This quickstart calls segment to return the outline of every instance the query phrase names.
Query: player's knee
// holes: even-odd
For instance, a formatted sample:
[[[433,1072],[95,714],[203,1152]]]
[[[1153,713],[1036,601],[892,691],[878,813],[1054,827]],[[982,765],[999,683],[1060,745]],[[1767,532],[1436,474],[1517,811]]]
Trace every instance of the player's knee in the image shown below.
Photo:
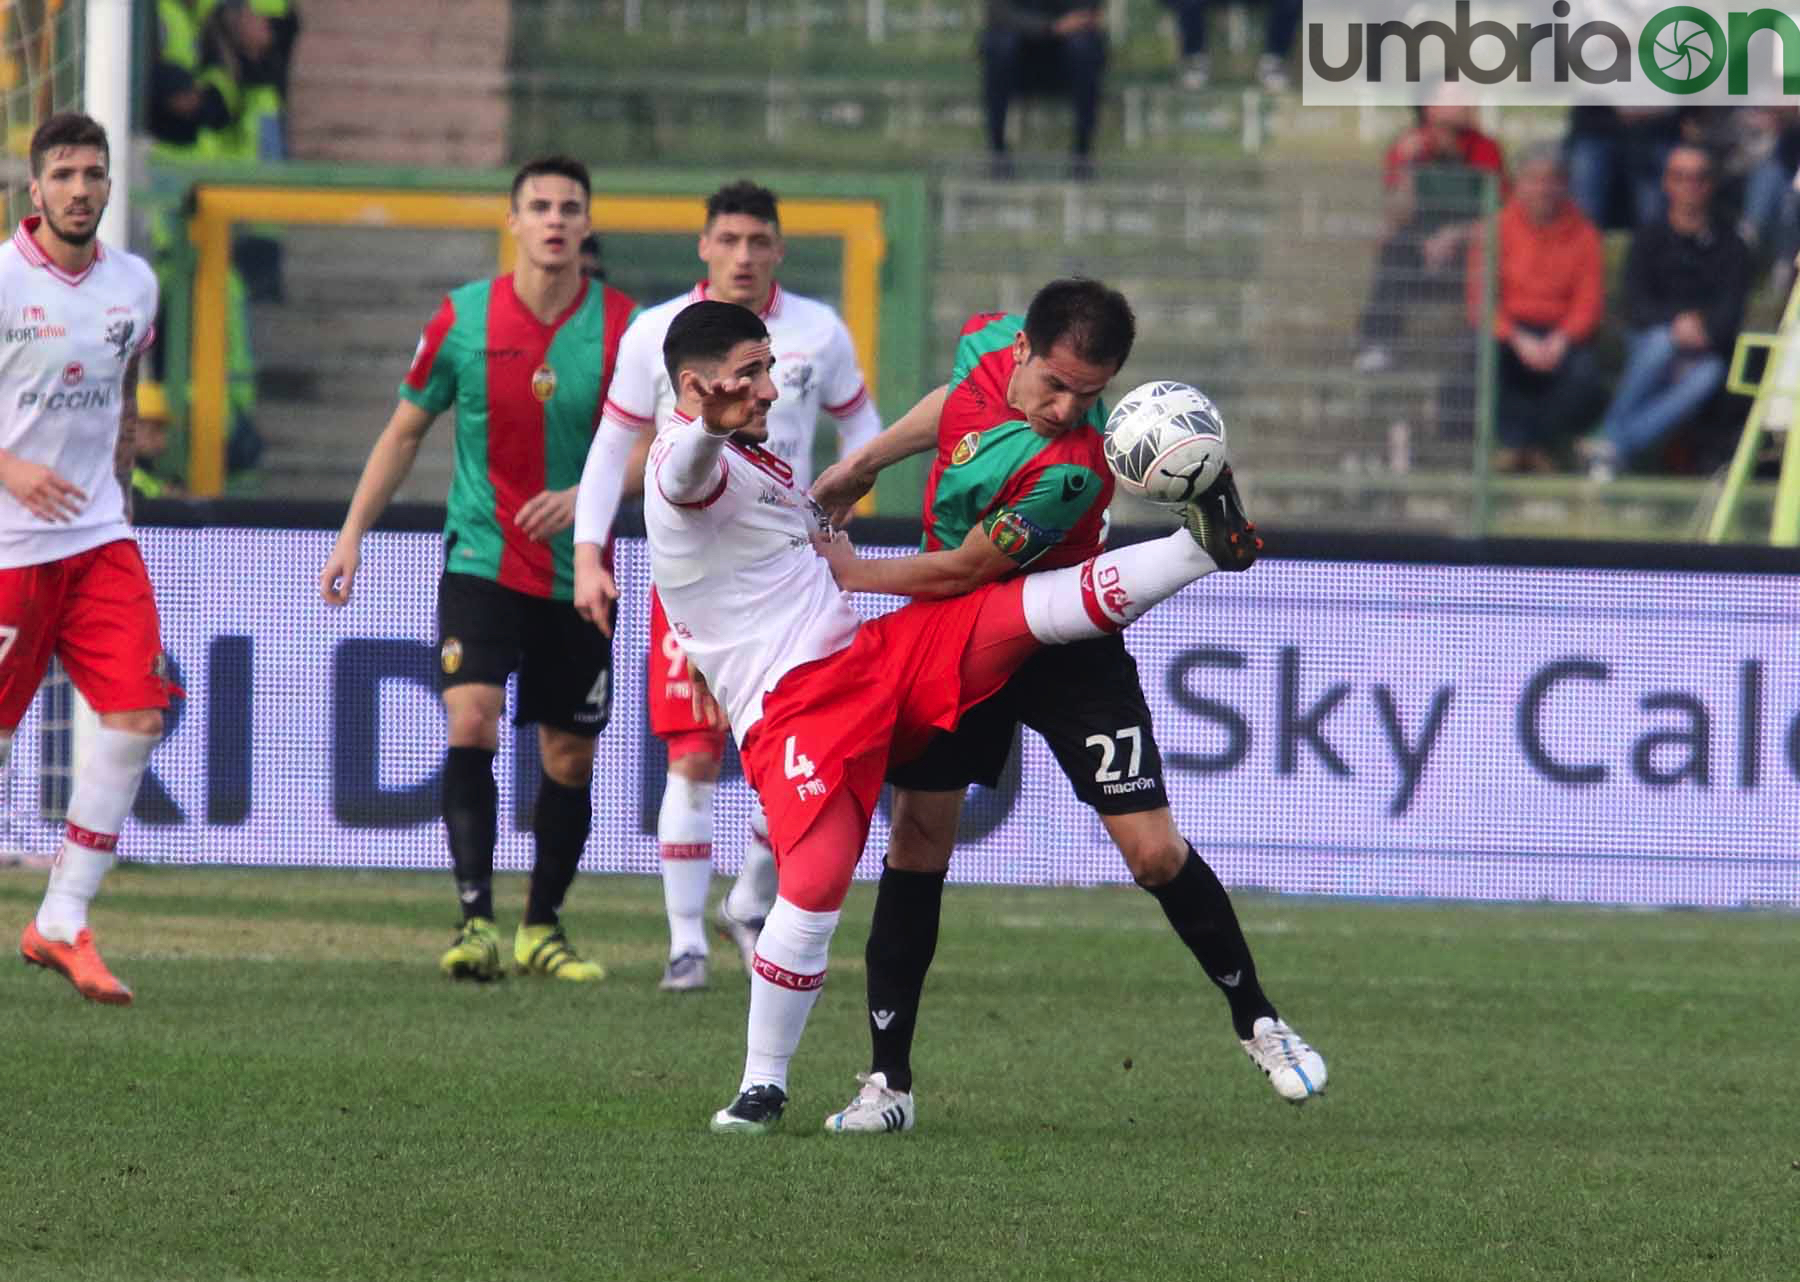
[[[161,709],[149,708],[116,713],[103,714],[101,718],[102,725],[108,728],[136,735],[160,739],[164,726],[164,717]]]
[[[1165,885],[1178,875],[1187,858],[1188,846],[1180,834],[1172,832],[1127,832],[1114,837],[1119,849],[1135,882],[1141,887],[1150,888]]]
[[[540,728],[540,755],[545,774],[555,782],[565,787],[580,787],[585,785],[591,776],[595,753],[595,744],[593,739],[563,731]]]
[[[826,867],[821,860],[788,860],[779,864],[778,895],[796,907],[809,912],[834,912],[841,908],[847,896],[854,869],[854,861],[836,861],[838,866]]]
[[[887,865],[901,871],[937,873],[947,869],[954,846],[962,799],[960,793],[944,794],[897,789],[894,794]]]

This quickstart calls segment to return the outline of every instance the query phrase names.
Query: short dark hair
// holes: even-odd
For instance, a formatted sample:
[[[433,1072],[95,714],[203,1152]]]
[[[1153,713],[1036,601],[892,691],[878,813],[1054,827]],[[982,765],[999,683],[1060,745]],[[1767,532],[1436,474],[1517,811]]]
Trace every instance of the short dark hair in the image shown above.
[[[664,364],[672,384],[679,390],[681,370],[701,364],[721,362],[738,344],[768,339],[767,327],[755,313],[738,304],[715,300],[703,300],[687,306],[671,322],[663,344]]]
[[[97,147],[105,153],[110,167],[110,147],[105,129],[99,122],[84,114],[73,112],[63,112],[53,115],[42,123],[32,135],[29,146],[29,163],[31,175],[35,178],[41,175],[46,157],[53,150],[66,147]]]
[[[762,220],[779,228],[778,199],[774,192],[747,179],[742,179],[717,189],[707,200],[705,225],[709,227],[719,216],[729,214],[742,214]]]
[[[541,176],[559,176],[575,182],[581,186],[585,196],[591,199],[592,190],[588,168],[583,162],[564,154],[554,154],[533,159],[522,166],[516,173],[511,186],[511,201],[516,207],[519,191],[529,178]]]
[[[1124,295],[1096,280],[1085,278],[1069,278],[1052,281],[1039,290],[1028,307],[1024,329],[1032,355],[1047,355],[1058,342],[1069,345],[1080,359],[1098,365],[1121,369],[1130,355],[1135,339],[1135,317]]]

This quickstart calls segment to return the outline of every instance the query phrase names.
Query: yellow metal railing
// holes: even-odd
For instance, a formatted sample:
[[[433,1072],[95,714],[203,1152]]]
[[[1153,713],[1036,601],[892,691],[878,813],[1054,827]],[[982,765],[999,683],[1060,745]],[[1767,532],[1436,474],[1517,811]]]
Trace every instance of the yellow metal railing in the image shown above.
[[[197,255],[191,338],[192,391],[188,483],[195,496],[214,496],[224,491],[227,428],[226,287],[233,225],[250,221],[283,224],[461,230],[493,228],[497,238],[496,262],[501,273],[511,270],[515,246],[504,225],[509,204],[508,195],[371,189],[334,189],[245,184],[203,184],[195,188],[190,233]],[[782,201],[781,227],[785,236],[835,238],[843,242],[842,311],[873,397],[879,368],[882,263],[886,254],[882,204],[873,200],[799,199]],[[607,194],[594,198],[593,223],[601,233],[698,233],[704,221],[704,199],[694,196]]]

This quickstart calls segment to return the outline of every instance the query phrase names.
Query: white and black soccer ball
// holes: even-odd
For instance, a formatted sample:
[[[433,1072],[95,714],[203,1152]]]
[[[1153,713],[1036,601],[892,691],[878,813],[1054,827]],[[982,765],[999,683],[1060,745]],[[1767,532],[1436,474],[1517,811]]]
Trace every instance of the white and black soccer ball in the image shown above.
[[[1154,381],[1132,389],[1109,414],[1104,433],[1104,454],[1122,489],[1158,504],[1180,507],[1210,487],[1229,461],[1223,419],[1213,402],[1192,386],[1174,381]]]

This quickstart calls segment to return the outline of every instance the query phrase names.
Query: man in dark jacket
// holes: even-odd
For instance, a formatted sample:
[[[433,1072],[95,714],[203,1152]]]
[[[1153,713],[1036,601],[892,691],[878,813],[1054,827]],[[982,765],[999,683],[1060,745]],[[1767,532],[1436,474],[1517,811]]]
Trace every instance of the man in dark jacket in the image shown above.
[[[1107,54],[1103,5],[1097,0],[988,0],[986,25],[981,42],[984,94],[992,173],[1001,178],[1012,176],[1012,162],[1005,139],[1006,116],[1011,99],[1025,92],[1068,94],[1073,103],[1075,120],[1070,176],[1079,180],[1093,176],[1092,145],[1097,120],[1101,81]]]
[[[1712,397],[1724,380],[1751,282],[1751,258],[1739,235],[1710,216],[1715,171],[1709,153],[1694,145],[1679,145],[1670,152],[1664,168],[1665,218],[1636,232],[1627,261],[1623,288],[1625,319],[1632,331],[1626,366],[1597,436],[1585,444],[1591,479],[1608,482],[1621,469],[1647,457]]]

